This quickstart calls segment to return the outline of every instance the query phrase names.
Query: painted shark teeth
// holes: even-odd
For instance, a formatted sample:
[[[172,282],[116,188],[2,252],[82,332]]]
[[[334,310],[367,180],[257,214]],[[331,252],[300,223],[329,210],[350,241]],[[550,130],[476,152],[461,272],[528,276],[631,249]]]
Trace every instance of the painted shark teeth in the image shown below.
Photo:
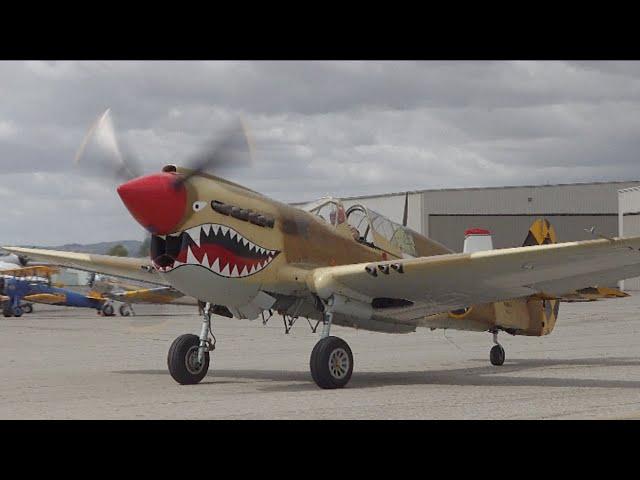
[[[237,231],[232,228],[218,224],[204,224],[192,227],[182,232],[172,233],[166,237],[181,237],[182,253],[175,255],[171,254],[176,257],[172,265],[155,266],[160,272],[167,272],[181,265],[197,265],[207,268],[218,275],[230,278],[240,278],[251,275],[260,271],[270,264],[280,251],[267,249],[256,244],[245,238]]]
[[[187,250],[187,264],[200,264],[195,256],[192,251],[191,247],[188,247]]]
[[[193,227],[187,230],[186,232],[190,237],[196,244],[199,248],[200,246],[200,238],[201,240],[200,234],[201,230],[200,226],[196,226],[198,227]]]

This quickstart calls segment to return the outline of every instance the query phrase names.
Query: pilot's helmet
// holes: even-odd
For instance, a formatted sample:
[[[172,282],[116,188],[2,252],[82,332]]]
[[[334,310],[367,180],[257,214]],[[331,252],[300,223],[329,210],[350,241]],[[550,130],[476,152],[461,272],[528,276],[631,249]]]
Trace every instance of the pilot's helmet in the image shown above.
[[[330,223],[333,225],[338,225],[344,223],[346,219],[346,217],[344,209],[342,206],[337,206],[337,223],[336,220],[336,210],[332,210],[330,213]]]

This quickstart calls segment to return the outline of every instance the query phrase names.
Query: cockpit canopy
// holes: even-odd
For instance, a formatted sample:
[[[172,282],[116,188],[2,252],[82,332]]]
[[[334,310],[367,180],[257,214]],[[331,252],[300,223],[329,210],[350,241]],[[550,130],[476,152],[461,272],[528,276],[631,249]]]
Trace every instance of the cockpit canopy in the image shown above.
[[[345,210],[341,200],[330,197],[326,197],[319,200],[303,206],[302,209],[314,214],[321,219],[333,226],[337,226],[345,222],[346,219]]]
[[[331,197],[327,197],[302,207],[307,211],[314,214],[330,225],[339,229],[350,235],[358,242],[383,250],[400,257],[418,257],[414,236],[415,232],[360,204],[353,205],[346,210],[341,200]]]

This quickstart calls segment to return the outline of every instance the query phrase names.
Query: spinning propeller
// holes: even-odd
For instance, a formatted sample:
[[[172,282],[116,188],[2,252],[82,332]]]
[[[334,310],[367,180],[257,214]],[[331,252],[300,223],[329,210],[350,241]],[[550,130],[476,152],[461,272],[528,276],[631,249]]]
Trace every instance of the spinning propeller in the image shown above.
[[[121,183],[143,176],[143,170],[141,163],[131,150],[119,142],[109,108],[104,113],[99,116],[90,127],[81,144],[76,154],[74,162],[80,167],[101,177],[108,177]],[[198,152],[186,158],[180,165],[185,167],[189,172],[180,176],[176,176],[175,187],[179,187],[188,179],[203,172],[214,170],[223,170],[247,165],[251,163],[253,156],[253,149],[244,122],[239,119],[232,122],[202,146]]]
[[[125,205],[134,218],[148,231],[154,234],[162,235],[170,232],[183,216],[185,210],[187,195],[184,183],[192,177],[207,171],[228,169],[251,164],[252,150],[243,122],[239,119],[227,125],[223,131],[212,138],[195,154],[188,157],[181,165],[187,170],[179,175],[174,174],[176,168],[172,165],[165,166],[161,172],[142,176],[141,164],[133,154],[118,141],[109,108],[90,127],[75,157],[75,163],[102,177],[110,177],[119,183],[117,191]],[[89,147],[99,147],[92,149],[93,155],[88,155]]]

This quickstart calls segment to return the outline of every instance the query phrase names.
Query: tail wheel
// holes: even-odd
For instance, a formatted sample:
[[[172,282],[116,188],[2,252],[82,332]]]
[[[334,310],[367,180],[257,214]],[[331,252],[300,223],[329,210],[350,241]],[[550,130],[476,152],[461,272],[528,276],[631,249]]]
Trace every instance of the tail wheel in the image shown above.
[[[206,376],[209,366],[210,359],[209,352],[204,352],[203,362],[198,362],[198,352],[200,341],[198,336],[191,334],[185,334],[175,339],[169,350],[167,362],[169,371],[173,379],[182,385],[197,384]]]
[[[318,386],[324,389],[332,389],[344,387],[350,380],[353,370],[353,356],[350,348],[345,341],[337,337],[330,336],[322,339],[315,345],[310,358],[310,367],[312,378]]]
[[[504,348],[500,345],[494,345],[490,351],[490,360],[492,365],[497,366],[503,365],[505,358],[505,353]]]

